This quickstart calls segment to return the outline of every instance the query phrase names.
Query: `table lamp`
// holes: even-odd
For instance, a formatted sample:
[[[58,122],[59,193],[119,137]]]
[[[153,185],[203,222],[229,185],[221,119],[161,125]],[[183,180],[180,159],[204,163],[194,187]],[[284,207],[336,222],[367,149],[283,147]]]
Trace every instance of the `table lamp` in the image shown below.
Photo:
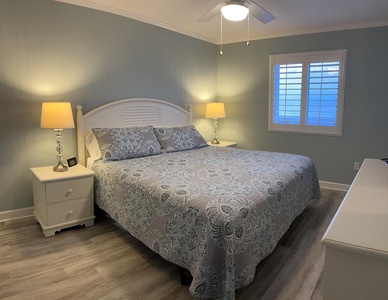
[[[52,168],[56,172],[64,172],[68,170],[68,167],[63,164],[63,157],[62,150],[63,150],[61,138],[62,132],[63,129],[74,128],[74,121],[70,102],[42,102],[41,120],[40,127],[54,129],[56,133],[56,138],[57,148],[56,146],[58,163],[58,164]]]
[[[214,131],[214,140],[210,143],[214,144],[218,144],[220,143],[217,138],[217,122],[219,118],[225,118],[225,112],[224,103],[207,103],[206,106],[205,118],[211,118],[213,119]]]

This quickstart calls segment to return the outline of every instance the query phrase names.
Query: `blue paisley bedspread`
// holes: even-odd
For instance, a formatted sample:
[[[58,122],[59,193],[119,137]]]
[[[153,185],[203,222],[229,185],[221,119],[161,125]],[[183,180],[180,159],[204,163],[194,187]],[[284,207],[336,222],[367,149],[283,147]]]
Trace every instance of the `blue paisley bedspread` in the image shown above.
[[[310,158],[298,155],[220,147],[207,147],[199,149],[171,153],[120,161],[98,161],[92,166],[95,173],[95,202],[127,231],[165,259],[190,271],[193,277],[190,291],[195,298],[235,299],[235,289],[246,286],[253,280],[256,267],[260,261],[271,253],[294,219],[302,212],[312,199],[320,199],[320,189],[315,166]]]

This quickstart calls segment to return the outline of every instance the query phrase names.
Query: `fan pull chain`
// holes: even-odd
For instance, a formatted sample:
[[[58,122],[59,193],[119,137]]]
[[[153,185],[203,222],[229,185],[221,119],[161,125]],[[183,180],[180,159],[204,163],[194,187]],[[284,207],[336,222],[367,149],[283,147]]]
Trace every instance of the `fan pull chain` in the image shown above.
[[[220,35],[221,33],[220,42],[221,42],[220,45],[220,55],[223,55],[223,49],[222,51],[223,47],[223,42],[222,38],[223,34],[223,19],[222,14],[220,14],[221,18],[221,31]]]
[[[248,12],[247,23],[248,23],[247,26],[247,41],[246,45],[249,46],[250,44],[250,19],[249,14]]]

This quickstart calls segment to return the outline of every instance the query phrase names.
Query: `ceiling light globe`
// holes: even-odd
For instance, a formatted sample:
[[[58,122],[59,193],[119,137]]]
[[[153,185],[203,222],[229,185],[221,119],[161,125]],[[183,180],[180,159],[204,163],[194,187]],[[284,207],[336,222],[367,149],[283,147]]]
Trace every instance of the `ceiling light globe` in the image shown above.
[[[229,3],[225,5],[221,8],[221,12],[224,18],[231,21],[240,21],[244,20],[247,16],[249,12],[249,9],[242,4],[241,2],[237,1],[230,1]]]

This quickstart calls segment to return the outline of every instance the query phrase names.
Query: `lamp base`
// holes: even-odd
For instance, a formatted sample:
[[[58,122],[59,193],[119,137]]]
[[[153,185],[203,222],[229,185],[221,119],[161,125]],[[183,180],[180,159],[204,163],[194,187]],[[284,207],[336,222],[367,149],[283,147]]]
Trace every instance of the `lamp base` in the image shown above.
[[[68,170],[68,167],[64,165],[62,161],[63,159],[62,150],[63,150],[62,146],[61,135],[62,129],[54,129],[56,133],[56,137],[57,149],[56,147],[57,153],[57,157],[58,161],[57,165],[53,167],[53,171],[56,172],[64,172]]]
[[[212,142],[210,143],[213,144],[220,144],[220,143],[217,138],[217,118],[215,118],[213,119],[214,133],[214,138]]]
[[[57,165],[53,167],[53,171],[58,172],[64,172],[68,171],[68,167],[63,164],[62,161],[59,161]]]

